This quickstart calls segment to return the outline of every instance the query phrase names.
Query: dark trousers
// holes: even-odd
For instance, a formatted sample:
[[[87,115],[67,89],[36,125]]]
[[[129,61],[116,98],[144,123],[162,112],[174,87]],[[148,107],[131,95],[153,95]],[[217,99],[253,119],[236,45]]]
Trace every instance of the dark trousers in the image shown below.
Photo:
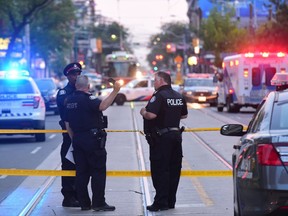
[[[157,137],[153,146],[150,146],[150,162],[152,179],[153,185],[156,191],[156,194],[154,198],[154,204],[161,206],[174,206],[176,202],[176,195],[181,173],[182,163],[182,138],[180,132],[169,132]]]
[[[72,198],[76,198],[77,197],[76,194],[75,182],[76,178],[74,177],[68,177],[62,176],[61,181],[62,187],[61,192],[63,195],[65,197],[63,198],[68,200]],[[68,134],[63,134],[63,142],[61,148],[61,153],[60,151],[61,156],[62,170],[75,170],[75,164],[65,158],[66,155],[71,144],[71,140]]]
[[[88,185],[91,176],[92,202],[92,207],[97,207],[105,205],[105,198],[106,176],[106,167],[107,153],[105,147],[100,149],[100,144],[98,140],[94,137],[93,137],[88,133],[80,133],[74,135],[73,139],[74,157],[76,165],[76,182],[77,194],[79,202],[81,207],[86,207],[91,206],[91,202],[88,191]]]

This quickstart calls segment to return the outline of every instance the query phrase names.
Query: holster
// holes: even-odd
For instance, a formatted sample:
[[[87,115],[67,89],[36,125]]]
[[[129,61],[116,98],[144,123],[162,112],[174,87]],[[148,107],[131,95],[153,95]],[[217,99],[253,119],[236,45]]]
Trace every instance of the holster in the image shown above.
[[[105,130],[101,129],[94,128],[96,129],[90,129],[90,132],[92,136],[97,138],[97,144],[98,142],[101,149],[105,148],[107,136],[107,132]]]
[[[145,136],[146,139],[148,144],[151,146],[154,146],[156,143],[156,133],[152,133],[154,132],[150,133],[146,133]]]

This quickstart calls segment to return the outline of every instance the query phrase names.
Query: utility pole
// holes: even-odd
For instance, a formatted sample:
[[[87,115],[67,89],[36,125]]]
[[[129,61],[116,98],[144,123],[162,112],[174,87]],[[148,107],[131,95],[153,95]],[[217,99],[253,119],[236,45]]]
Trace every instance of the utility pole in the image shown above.
[[[30,25],[28,22],[25,26],[25,35],[24,39],[25,51],[25,58],[27,62],[28,71],[30,72],[31,66],[31,62],[30,47]]]

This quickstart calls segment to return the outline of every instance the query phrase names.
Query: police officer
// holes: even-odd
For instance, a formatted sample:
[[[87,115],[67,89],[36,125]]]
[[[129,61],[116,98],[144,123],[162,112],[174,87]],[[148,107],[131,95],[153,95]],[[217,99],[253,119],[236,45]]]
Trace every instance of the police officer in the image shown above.
[[[66,66],[63,71],[64,75],[68,78],[68,84],[64,88],[59,90],[57,94],[57,104],[60,116],[60,121],[59,123],[62,129],[62,130],[66,130],[65,124],[63,119],[65,112],[65,104],[68,96],[72,94],[75,90],[75,84],[77,76],[81,74],[82,68],[80,64],[75,62],[76,63],[71,63]],[[79,207],[79,203],[77,199],[75,185],[75,177],[68,177],[62,176],[61,181],[62,187],[61,192],[64,197],[62,204],[62,206],[67,207]],[[63,139],[61,150],[61,156],[62,170],[75,170],[75,164],[70,161],[65,157],[69,148],[71,144],[71,139],[67,133],[62,133]]]
[[[156,91],[155,91],[146,107],[141,109],[140,112],[144,119],[144,130],[150,150],[150,166],[153,185],[156,191],[153,204],[147,207],[147,210],[154,211],[168,210],[170,208],[175,208],[177,187],[179,182],[182,164],[182,137],[181,133],[183,132],[184,128],[179,129],[180,119],[187,118],[188,112],[186,102],[182,95],[171,88],[171,76],[165,72],[160,71],[155,74],[154,87]]]
[[[67,99],[67,114],[65,118],[65,123],[69,134],[73,141],[74,158],[76,166],[76,184],[77,194],[80,204],[82,210],[87,210],[92,209],[96,211],[114,211],[116,207],[108,205],[105,201],[106,169],[106,165],[107,153],[105,148],[107,132],[103,129],[107,127],[107,118],[103,115],[102,111],[106,110],[113,102],[121,86],[117,80],[114,84],[113,90],[106,99],[100,100],[89,93],[89,82],[88,77],[84,75],[77,76],[76,86],[76,90],[73,95]],[[88,191],[88,184],[91,176],[92,200],[92,204]]]

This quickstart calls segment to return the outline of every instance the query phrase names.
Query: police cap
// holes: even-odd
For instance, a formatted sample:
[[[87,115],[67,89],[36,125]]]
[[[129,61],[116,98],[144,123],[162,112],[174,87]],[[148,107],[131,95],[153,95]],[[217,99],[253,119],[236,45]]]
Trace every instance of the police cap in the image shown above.
[[[66,77],[69,73],[80,72],[81,74],[82,70],[82,67],[80,63],[76,62],[72,63],[71,63],[66,66],[63,71],[63,73]]]

